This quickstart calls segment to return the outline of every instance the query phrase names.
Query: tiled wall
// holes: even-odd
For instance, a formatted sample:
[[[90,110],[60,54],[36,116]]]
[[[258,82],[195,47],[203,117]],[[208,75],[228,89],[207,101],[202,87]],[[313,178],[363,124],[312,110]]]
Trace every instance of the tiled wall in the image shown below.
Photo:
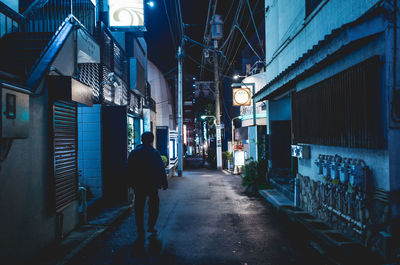
[[[89,188],[94,197],[98,198],[102,196],[102,181],[101,146],[101,105],[95,105],[92,107],[78,107],[78,149],[79,147],[78,158],[79,182],[82,186]]]

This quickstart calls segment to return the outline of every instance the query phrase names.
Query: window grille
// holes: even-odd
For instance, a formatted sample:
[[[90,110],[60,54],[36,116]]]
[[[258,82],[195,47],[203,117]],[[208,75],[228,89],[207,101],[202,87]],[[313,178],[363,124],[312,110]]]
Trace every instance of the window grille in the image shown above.
[[[378,57],[374,57],[344,71],[332,77],[294,94],[292,101],[292,113],[294,142],[324,145],[375,149],[382,148],[384,143],[382,131],[380,101],[380,90],[379,77],[380,65]]]

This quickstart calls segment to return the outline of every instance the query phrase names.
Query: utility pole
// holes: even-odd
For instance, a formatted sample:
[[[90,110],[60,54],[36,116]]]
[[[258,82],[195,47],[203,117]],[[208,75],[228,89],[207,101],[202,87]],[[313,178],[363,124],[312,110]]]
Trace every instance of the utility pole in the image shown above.
[[[217,166],[217,170],[222,170],[222,150],[221,129],[221,122],[220,105],[220,101],[219,80],[219,73],[218,56],[217,52],[215,52],[214,57],[214,66],[215,84],[215,88],[216,104],[215,102],[216,110],[216,142]],[[217,43],[217,40],[213,42]]]
[[[217,170],[222,170],[222,150],[221,129],[221,125],[220,102],[219,79],[219,75],[218,52],[217,50],[218,46],[218,41],[222,39],[223,35],[222,26],[223,26],[223,22],[220,15],[215,14],[212,18],[211,23],[211,36],[214,41],[214,50],[215,48],[214,57],[214,68],[215,84],[216,106],[216,144],[217,166]]]
[[[182,79],[183,79],[182,74],[182,46],[178,46],[178,51],[177,55],[178,61],[178,176],[182,176],[183,168],[183,140],[182,142],[183,134],[183,99],[182,101],[183,96]]]

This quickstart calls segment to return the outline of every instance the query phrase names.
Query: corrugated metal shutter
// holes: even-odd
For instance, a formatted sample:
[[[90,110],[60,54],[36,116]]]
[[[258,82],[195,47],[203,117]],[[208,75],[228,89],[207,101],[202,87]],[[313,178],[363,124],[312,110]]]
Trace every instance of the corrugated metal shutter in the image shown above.
[[[60,212],[77,199],[78,188],[77,185],[78,174],[77,165],[77,108],[76,103],[65,101],[55,101],[53,105],[53,171],[55,190],[55,207],[57,212]]]

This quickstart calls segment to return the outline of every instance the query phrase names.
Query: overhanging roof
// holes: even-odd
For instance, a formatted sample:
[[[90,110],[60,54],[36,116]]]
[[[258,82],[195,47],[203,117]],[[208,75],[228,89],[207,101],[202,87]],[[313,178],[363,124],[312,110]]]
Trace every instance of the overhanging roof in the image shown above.
[[[259,91],[254,96],[256,102],[273,98],[282,94],[294,88],[296,82],[320,70],[325,65],[329,64],[339,57],[344,55],[355,47],[366,43],[377,37],[380,33],[384,31],[386,27],[387,21],[384,14],[384,9],[379,6],[374,8],[358,19],[339,28],[334,30],[301,56],[267,84]]]

